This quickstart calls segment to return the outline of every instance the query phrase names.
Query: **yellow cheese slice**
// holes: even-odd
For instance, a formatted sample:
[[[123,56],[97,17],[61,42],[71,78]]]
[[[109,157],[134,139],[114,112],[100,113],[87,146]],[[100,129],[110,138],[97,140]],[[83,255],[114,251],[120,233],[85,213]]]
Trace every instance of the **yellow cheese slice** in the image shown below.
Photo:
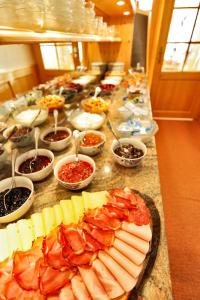
[[[74,215],[73,205],[71,200],[62,200],[61,199],[60,204],[62,210],[63,216],[63,224],[68,225],[68,224],[75,223],[75,213]]]
[[[6,228],[4,229],[0,229],[0,260],[1,262],[8,258],[9,256],[9,252],[10,254],[8,239],[7,232]]]
[[[22,247],[20,238],[18,229],[15,223],[10,223],[12,224],[7,225],[7,233],[9,249],[9,256],[11,257],[15,251],[20,250],[22,250]]]
[[[18,229],[21,243],[22,249],[24,251],[29,250],[31,248],[34,238],[32,224],[30,221],[31,220],[24,219],[22,219],[18,221],[16,225]]]
[[[53,206],[55,218],[56,226],[60,225],[63,221],[64,217],[63,218],[63,213],[60,205],[58,204],[57,204]]]
[[[82,217],[84,213],[84,209],[83,198],[82,196],[73,196],[72,195],[71,200],[73,204],[73,206],[75,217],[75,223],[78,223],[80,218]]]
[[[107,192],[105,191],[101,191],[99,192],[95,192],[91,193],[85,192],[81,193],[83,194],[84,204],[85,210],[90,209],[94,209],[102,206],[107,203]]]
[[[36,238],[45,236],[45,229],[43,221],[42,214],[40,213],[35,213],[31,215],[31,220],[33,225],[33,229],[35,237]]]
[[[84,207],[84,211],[88,211],[86,210],[90,209],[91,204],[90,203],[90,193],[86,192],[82,192],[83,201]]]
[[[42,214],[45,230],[45,234],[47,235],[52,230],[56,227],[56,222],[55,218],[54,209],[51,207],[47,207],[42,210]]]

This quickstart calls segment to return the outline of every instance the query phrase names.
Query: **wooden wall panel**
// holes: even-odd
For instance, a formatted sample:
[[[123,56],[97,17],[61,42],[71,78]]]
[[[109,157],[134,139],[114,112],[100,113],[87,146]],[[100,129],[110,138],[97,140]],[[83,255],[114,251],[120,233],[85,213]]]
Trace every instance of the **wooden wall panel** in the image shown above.
[[[0,75],[0,100],[1,102],[9,99],[14,98],[18,95],[22,94],[32,89],[32,88],[40,83],[37,73],[37,69],[35,65],[29,67],[17,70],[11,71],[13,72],[5,73]]]
[[[126,71],[130,66],[131,62],[132,42],[133,37],[134,17],[132,16],[124,16],[122,17],[110,17],[108,21],[109,25],[115,25],[118,33],[122,40],[122,43],[88,43],[88,63],[90,64],[95,61],[116,62],[124,62]]]

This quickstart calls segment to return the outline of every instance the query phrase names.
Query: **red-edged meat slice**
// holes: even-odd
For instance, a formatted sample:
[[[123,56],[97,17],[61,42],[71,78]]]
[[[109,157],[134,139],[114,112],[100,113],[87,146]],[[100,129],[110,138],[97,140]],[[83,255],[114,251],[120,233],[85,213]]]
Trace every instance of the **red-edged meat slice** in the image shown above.
[[[72,289],[71,284],[68,284],[62,288],[59,294],[59,295],[58,299],[61,300],[75,300],[75,299]]]
[[[75,254],[80,254],[84,252],[86,243],[85,242],[84,233],[81,227],[75,225],[73,226],[69,226],[61,225],[60,231],[61,230],[64,237],[72,249]]]
[[[119,206],[112,205],[112,203],[108,203],[107,205],[104,205],[104,208],[106,208],[108,216],[111,217],[116,218],[122,220],[128,220],[129,211],[128,209],[124,209],[117,207]]]
[[[71,270],[61,271],[55,269],[43,263],[41,263],[40,270],[40,290],[42,295],[56,294],[57,292],[67,284],[73,275],[73,273]]]
[[[7,300],[11,300],[22,299],[22,297],[24,290],[22,289],[14,278],[11,278],[5,285],[5,296]]]
[[[111,196],[123,199],[129,200],[130,203],[131,201],[131,204],[136,204],[136,194],[132,191],[126,188],[124,189],[114,189],[110,191],[109,192],[110,196]]]
[[[90,265],[92,262],[96,257],[96,253],[85,251],[85,252],[79,255],[73,254],[70,255],[69,258],[70,263],[74,266],[86,265]]]
[[[31,250],[23,252],[22,251],[16,252],[14,256],[13,267],[13,273],[16,280],[21,287],[26,290],[37,290],[39,286],[39,269],[40,265],[39,261],[42,256],[42,252],[40,248],[41,247],[33,247]]]
[[[144,225],[146,225],[150,223],[150,217],[149,210],[146,208],[142,208],[144,209],[131,210],[130,212],[128,221],[131,223],[133,223],[139,226]]]
[[[100,243],[106,247],[112,246],[114,241],[114,231],[112,230],[104,230],[97,228],[93,228],[95,229],[91,229],[91,235]]]
[[[96,251],[104,249],[104,248],[103,244],[99,243],[96,239],[91,236],[91,234],[86,231],[85,230],[85,235],[86,245],[85,250],[87,251],[96,252]]]
[[[106,230],[116,230],[120,228],[121,227],[121,223],[120,220],[117,219],[112,217],[109,217],[106,212],[106,209],[102,208],[101,209],[93,210],[89,212],[85,215],[84,220],[85,222],[93,225],[99,228]]]
[[[69,265],[68,261],[64,258],[62,253],[63,249],[61,244],[58,239],[57,232],[54,232],[50,234],[45,238],[44,237],[43,246],[43,253],[45,258],[45,262],[50,266],[54,268],[62,271],[69,268],[70,265]]]
[[[1,267],[0,276],[0,300],[5,299],[5,286],[12,278],[12,266],[10,266],[8,267],[7,265],[3,267]]]

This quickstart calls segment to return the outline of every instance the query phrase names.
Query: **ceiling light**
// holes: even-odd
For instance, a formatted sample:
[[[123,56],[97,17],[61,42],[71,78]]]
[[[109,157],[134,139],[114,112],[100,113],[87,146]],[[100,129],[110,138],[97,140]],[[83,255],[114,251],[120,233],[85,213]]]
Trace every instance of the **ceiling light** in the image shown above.
[[[130,15],[130,12],[129,11],[125,11],[124,13],[123,11],[123,15],[127,15],[126,16]]]
[[[117,1],[116,5],[117,4],[118,6],[122,6],[126,3],[123,1]]]

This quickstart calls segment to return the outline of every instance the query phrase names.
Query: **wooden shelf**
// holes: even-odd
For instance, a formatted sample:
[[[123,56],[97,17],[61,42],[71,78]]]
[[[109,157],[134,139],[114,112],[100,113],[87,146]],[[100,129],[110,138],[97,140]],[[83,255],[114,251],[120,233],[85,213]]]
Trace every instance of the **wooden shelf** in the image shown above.
[[[117,37],[107,37],[95,35],[85,34],[80,34],[66,33],[49,31],[45,32],[35,32],[31,31],[15,30],[1,30],[0,28],[0,44],[5,44],[24,43],[28,43],[49,42],[121,42],[121,38]]]

